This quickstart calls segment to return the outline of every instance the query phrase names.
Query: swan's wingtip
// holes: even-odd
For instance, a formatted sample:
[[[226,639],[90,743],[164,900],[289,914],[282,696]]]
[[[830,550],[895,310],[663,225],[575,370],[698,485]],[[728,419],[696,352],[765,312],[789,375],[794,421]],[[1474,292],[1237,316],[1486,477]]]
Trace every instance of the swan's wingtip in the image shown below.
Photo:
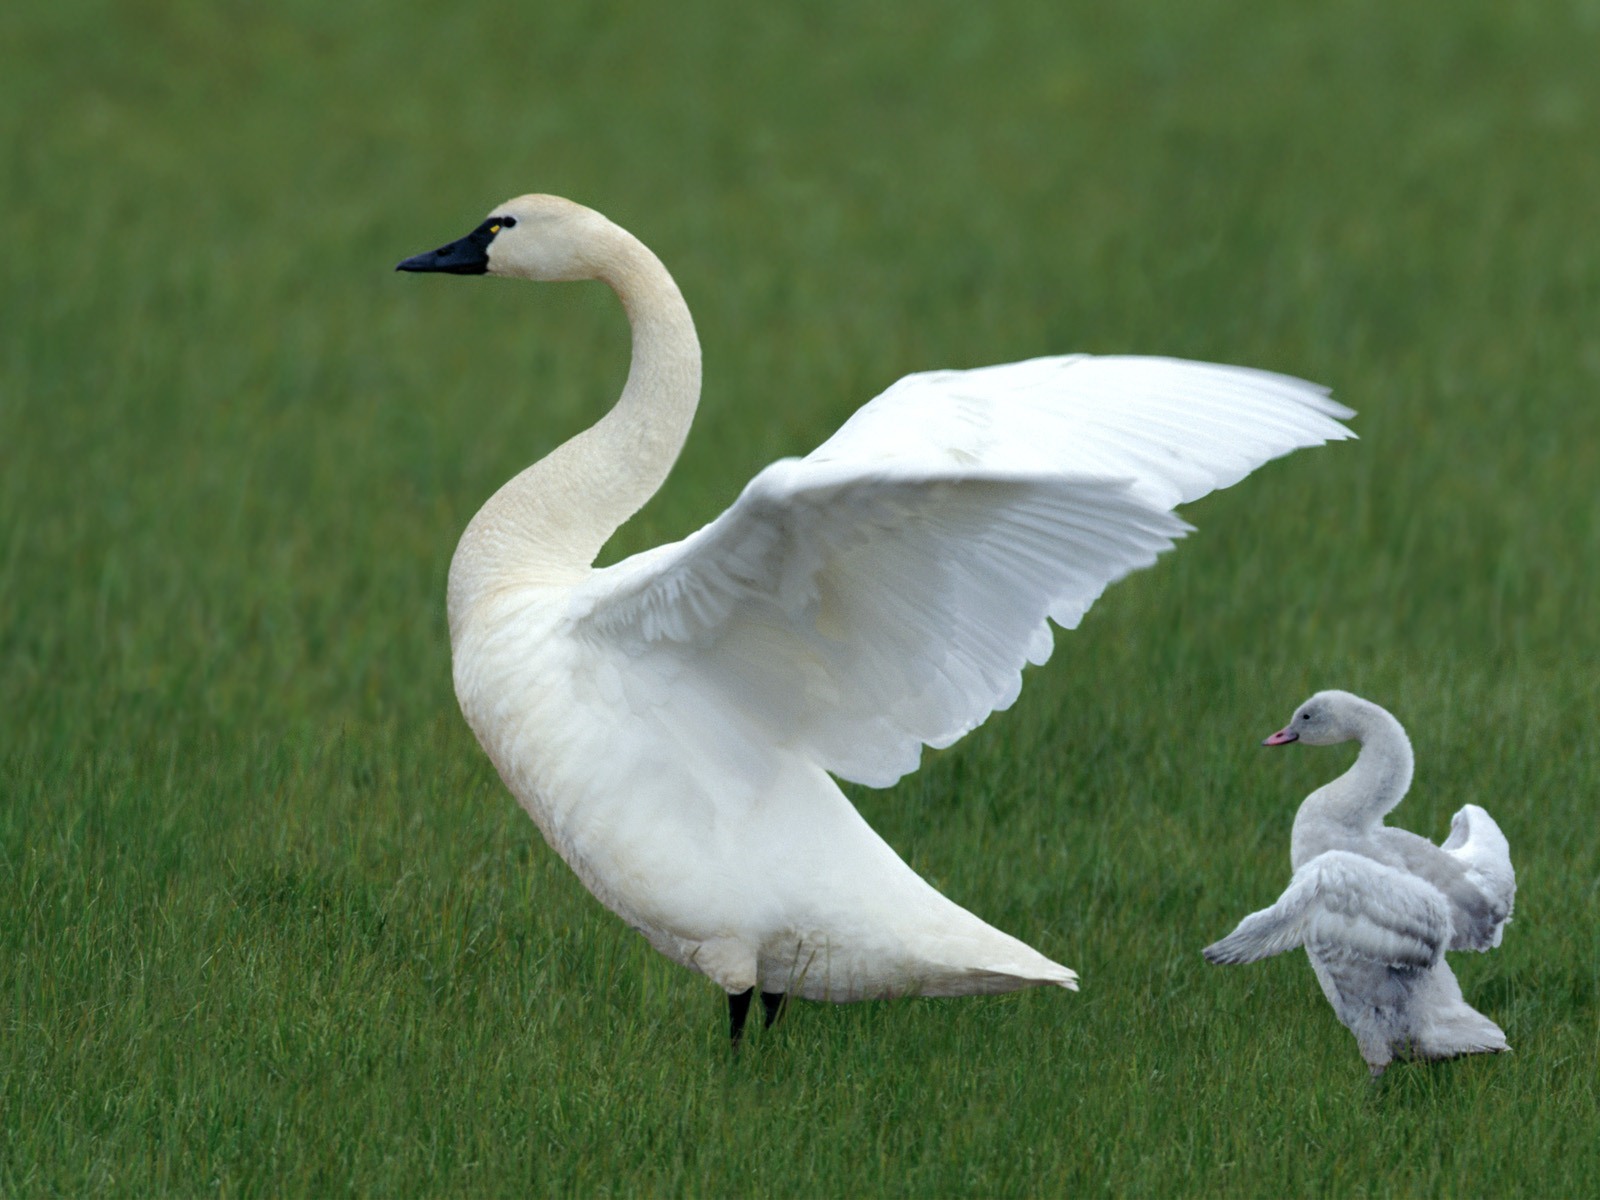
[[[1250,961],[1241,955],[1235,947],[1228,945],[1228,939],[1226,938],[1203,948],[1201,953],[1206,962],[1212,965],[1237,965]]]

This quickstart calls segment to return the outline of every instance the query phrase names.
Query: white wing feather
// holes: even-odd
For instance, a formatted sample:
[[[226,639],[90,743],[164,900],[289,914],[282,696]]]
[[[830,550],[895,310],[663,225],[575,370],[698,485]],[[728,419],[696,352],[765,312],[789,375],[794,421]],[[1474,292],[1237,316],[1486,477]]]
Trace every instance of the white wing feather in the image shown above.
[[[1452,818],[1451,832],[1440,849],[1459,859],[1465,866],[1468,880],[1480,890],[1490,909],[1491,932],[1461,947],[1482,950],[1499,946],[1514,909],[1516,882],[1507,839],[1494,819],[1480,806],[1469,804],[1462,807]]]
[[[1203,950],[1212,963],[1248,963],[1301,946],[1335,961],[1421,969],[1438,962],[1451,936],[1451,921],[1446,898],[1428,882],[1367,857],[1343,851],[1329,851],[1310,860],[1295,872],[1286,891],[1275,905],[1246,917],[1231,934]]]
[[[1329,398],[1326,389],[1296,378],[1254,369],[1155,357],[1077,355],[1042,358],[963,371],[933,371],[904,377],[856,413],[806,461],[915,462],[927,466],[981,466],[1129,479],[1136,495],[1165,510],[1237,482],[1262,464],[1296,449],[1355,436],[1337,421],[1355,414]]]
[[[1259,464],[1297,448],[1352,435],[1333,418],[1351,415],[1316,386],[1263,372],[1171,360],[1077,356],[906,377],[867,405],[807,459],[777,462],[759,474],[725,513],[693,536],[596,572],[572,594],[574,633],[645,655],[666,673],[698,672],[750,718],[843,778],[884,787],[917,766],[922,745],[946,746],[1017,697],[1023,664],[1044,661],[1053,644],[1046,617],[1072,628],[1108,584],[1149,563],[1188,528],[1169,509],[1239,479]]]

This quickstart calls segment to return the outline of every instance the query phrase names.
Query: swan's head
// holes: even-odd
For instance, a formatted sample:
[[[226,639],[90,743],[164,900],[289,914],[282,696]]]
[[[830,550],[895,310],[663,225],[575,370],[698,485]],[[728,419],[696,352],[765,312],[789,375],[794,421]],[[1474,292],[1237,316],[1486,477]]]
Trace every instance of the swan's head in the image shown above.
[[[396,266],[399,271],[498,275],[545,281],[591,279],[603,271],[605,250],[618,228],[597,212],[557,196],[532,194],[517,197],[493,208],[486,220],[468,235],[437,249],[408,258]]]
[[[1299,706],[1288,725],[1264,739],[1263,745],[1276,746],[1297,742],[1318,746],[1335,744],[1361,738],[1365,729],[1367,713],[1374,705],[1346,691],[1329,690],[1317,693]]]

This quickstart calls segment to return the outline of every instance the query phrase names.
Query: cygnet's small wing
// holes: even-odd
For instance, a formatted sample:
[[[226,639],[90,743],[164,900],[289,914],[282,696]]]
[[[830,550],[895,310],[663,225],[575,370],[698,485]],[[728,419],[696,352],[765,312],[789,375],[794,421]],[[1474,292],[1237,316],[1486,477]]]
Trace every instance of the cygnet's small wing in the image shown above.
[[[1507,839],[1494,819],[1481,806],[1464,805],[1452,818],[1451,832],[1442,847],[1443,851],[1460,860],[1465,867],[1468,880],[1477,886],[1490,905],[1492,913],[1492,929],[1487,938],[1477,938],[1469,948],[1486,949],[1499,946],[1505,925],[1510,920],[1514,905],[1516,882]]]
[[[1509,919],[1516,886],[1507,843],[1499,828],[1484,810],[1470,804],[1455,815],[1450,836],[1442,847],[1411,831],[1385,826],[1375,835],[1371,854],[1429,883],[1446,898],[1453,930],[1447,949],[1485,951],[1499,945],[1504,924]]]
[[[1336,960],[1418,968],[1437,962],[1450,935],[1450,917],[1443,895],[1424,881],[1367,857],[1343,851],[1329,851],[1308,861],[1296,873],[1277,904],[1246,917],[1231,934],[1203,950],[1206,959],[1214,963],[1249,963],[1299,946]]]

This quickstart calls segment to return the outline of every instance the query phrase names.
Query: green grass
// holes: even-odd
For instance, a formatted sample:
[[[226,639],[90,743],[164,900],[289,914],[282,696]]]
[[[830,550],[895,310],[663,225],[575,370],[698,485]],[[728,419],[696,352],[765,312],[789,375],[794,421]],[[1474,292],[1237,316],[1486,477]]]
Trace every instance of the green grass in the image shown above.
[[[1600,139],[1593,0],[1525,7],[1477,0],[967,5],[346,5],[22,0],[0,18],[0,1038],[0,1194],[1576,1195],[1600,1179],[1600,754],[1595,745],[1600,558]],[[1073,350],[1157,352],[1257,364],[1327,381],[1359,411],[1360,442],[1300,455],[1188,510],[1201,532],[1156,568],[1115,588],[1006,712],[891,791],[857,793],[868,820],[949,895],[1083,973],[1082,994],[804,1006],[730,1062],[716,989],[656,955],[587,896],[504,792],[454,710],[443,621],[443,572],[460,527],[499,482],[599,414],[626,372],[627,330],[605,291],[393,276],[394,262],[466,231],[496,201],[532,189],[589,201],[652,243],[683,283],[707,349],[702,417],[670,485],[606,551],[619,557],[709,520],[764,461],[809,448],[900,373]],[[1299,956],[1220,971],[1197,952],[1283,885],[1292,807],[1346,756],[1254,745],[1320,686],[1356,689],[1397,711],[1418,744],[1418,785],[1396,819],[1438,838],[1460,802],[1485,804],[1510,835],[1523,890],[1503,948],[1456,961],[1467,996],[1508,1029],[1515,1055],[1393,1070],[1376,1089]]]

